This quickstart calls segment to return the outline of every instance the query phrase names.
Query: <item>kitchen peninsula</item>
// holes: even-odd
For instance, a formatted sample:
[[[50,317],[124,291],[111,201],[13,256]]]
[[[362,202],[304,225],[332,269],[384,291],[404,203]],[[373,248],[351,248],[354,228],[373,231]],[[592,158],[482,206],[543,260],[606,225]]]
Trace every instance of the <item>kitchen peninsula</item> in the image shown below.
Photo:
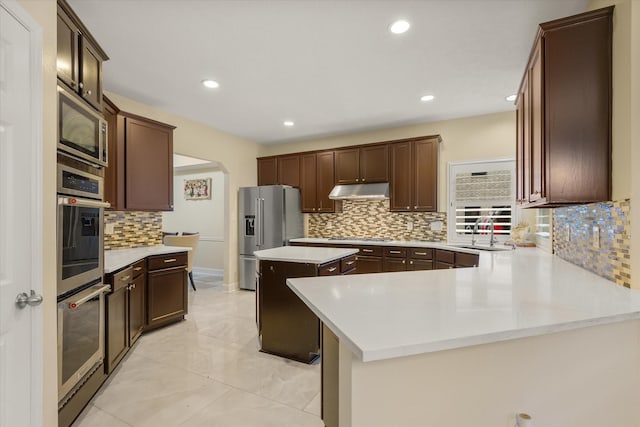
[[[285,246],[253,252],[255,257],[259,260],[256,291],[256,313],[261,351],[277,355],[305,363],[311,363],[316,360],[320,352],[320,322],[316,316],[289,288],[286,283],[287,278],[353,274],[357,270],[355,256],[357,249],[320,248]]]
[[[491,426],[512,426],[516,412],[528,412],[539,426],[640,426],[640,419],[635,402],[635,392],[640,385],[640,293],[620,286],[537,249],[518,249],[514,251],[481,253],[478,268],[290,279],[286,282],[323,322],[323,364],[322,417],[327,427],[357,427],[435,425],[442,427],[466,425]]]

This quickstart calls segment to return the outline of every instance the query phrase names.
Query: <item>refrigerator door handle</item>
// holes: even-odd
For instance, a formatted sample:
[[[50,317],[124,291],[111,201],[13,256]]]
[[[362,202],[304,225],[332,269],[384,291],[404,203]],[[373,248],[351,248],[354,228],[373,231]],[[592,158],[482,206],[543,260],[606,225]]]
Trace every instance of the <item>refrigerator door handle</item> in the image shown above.
[[[264,245],[264,205],[265,199],[260,197],[259,202],[259,209],[260,225],[259,236],[260,246]]]
[[[255,204],[255,233],[256,239],[255,237],[256,246],[261,246],[261,227],[260,204],[260,200],[261,199],[257,198],[254,200]]]

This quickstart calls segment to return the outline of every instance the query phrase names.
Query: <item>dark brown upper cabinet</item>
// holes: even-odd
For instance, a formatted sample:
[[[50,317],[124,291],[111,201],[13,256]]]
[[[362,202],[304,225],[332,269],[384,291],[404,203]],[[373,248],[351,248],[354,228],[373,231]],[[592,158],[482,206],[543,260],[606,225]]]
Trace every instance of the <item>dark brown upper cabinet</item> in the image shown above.
[[[89,32],[69,5],[63,0],[59,0],[57,16],[57,74],[59,79],[89,103],[92,107],[101,112],[102,108],[102,63],[109,58]]]
[[[337,150],[335,152],[335,180],[336,184],[348,184],[365,183],[386,182],[389,180],[388,165],[388,148],[387,144],[378,144],[369,146]]]
[[[291,155],[289,156],[281,156],[277,158],[277,168],[278,184],[283,185],[287,185],[295,187],[300,187],[300,155]]]
[[[114,104],[105,98],[105,115],[109,128],[109,165],[106,169],[105,178],[105,201],[111,203],[111,208],[119,210],[162,211],[173,211],[173,131],[176,127],[118,110]]]
[[[614,6],[540,24],[516,100],[517,112],[517,202],[524,207],[549,207],[611,200],[611,167],[612,17]]]
[[[300,187],[301,174],[300,155],[292,155],[274,156],[259,158],[257,160],[258,185],[288,185],[294,187]]]
[[[391,174],[390,185],[390,210],[405,212],[419,211],[424,212],[437,212],[438,160],[438,145],[441,139],[438,135],[424,138],[406,140],[389,144],[389,162]]]
[[[258,178],[257,176],[258,185],[276,185],[278,181],[277,162],[277,157],[267,157],[263,158],[257,158],[257,170]]]
[[[327,151],[325,152],[304,154],[300,156],[301,162],[301,176],[300,183],[302,212],[309,213],[324,213],[335,212],[335,202],[327,197],[334,186],[334,151]]]

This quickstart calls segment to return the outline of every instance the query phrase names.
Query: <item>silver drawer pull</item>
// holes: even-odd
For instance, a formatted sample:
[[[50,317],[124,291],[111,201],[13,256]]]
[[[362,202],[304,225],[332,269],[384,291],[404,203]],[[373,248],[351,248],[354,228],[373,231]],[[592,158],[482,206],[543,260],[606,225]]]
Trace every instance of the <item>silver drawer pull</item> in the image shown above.
[[[354,264],[355,261],[350,261],[346,263],[346,265],[350,265]]]
[[[135,266],[134,271],[139,271],[143,268],[141,267],[136,267]]]
[[[402,252],[400,251],[396,251],[393,250],[389,251],[389,253],[394,254],[399,254]]]
[[[332,272],[336,270],[337,268],[338,267],[331,267],[333,268],[329,268],[328,271],[328,272]]]
[[[368,249],[362,249],[362,252],[372,253],[373,251],[374,250]]]
[[[129,275],[125,276],[119,279],[122,281],[126,281],[130,279],[131,277],[132,276]]]
[[[176,262],[178,260],[174,258],[170,259],[168,259],[164,260],[164,263]]]
[[[406,260],[402,260],[402,263],[405,264]]]
[[[425,252],[415,252],[415,255],[420,255],[425,256],[428,254]]]

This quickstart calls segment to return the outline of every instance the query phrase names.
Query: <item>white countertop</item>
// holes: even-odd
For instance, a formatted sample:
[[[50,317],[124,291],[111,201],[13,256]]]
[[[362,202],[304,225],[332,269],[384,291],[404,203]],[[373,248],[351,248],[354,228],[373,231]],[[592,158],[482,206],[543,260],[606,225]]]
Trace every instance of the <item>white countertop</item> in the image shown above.
[[[254,252],[255,257],[261,260],[292,262],[300,263],[321,264],[329,262],[357,253],[359,249],[347,248],[343,249],[337,248],[313,247],[297,246],[285,246],[281,247],[257,251]]]
[[[325,238],[296,238],[290,240],[290,243],[326,244],[329,244],[337,246],[344,245],[371,246],[417,247],[426,248],[435,248],[458,251],[467,253],[478,254],[479,251],[471,249],[458,247],[444,243],[437,242],[419,241],[385,240],[387,241],[371,240],[340,240]]]
[[[514,251],[480,253],[479,267],[442,270],[289,279],[287,283],[324,323],[363,361],[379,360],[533,336],[607,323],[640,318],[640,291],[625,288],[540,250],[520,248]]]
[[[191,247],[183,247],[159,245],[157,246],[153,246],[125,249],[105,250],[104,271],[106,273],[111,273],[149,256],[181,252],[190,251]]]

